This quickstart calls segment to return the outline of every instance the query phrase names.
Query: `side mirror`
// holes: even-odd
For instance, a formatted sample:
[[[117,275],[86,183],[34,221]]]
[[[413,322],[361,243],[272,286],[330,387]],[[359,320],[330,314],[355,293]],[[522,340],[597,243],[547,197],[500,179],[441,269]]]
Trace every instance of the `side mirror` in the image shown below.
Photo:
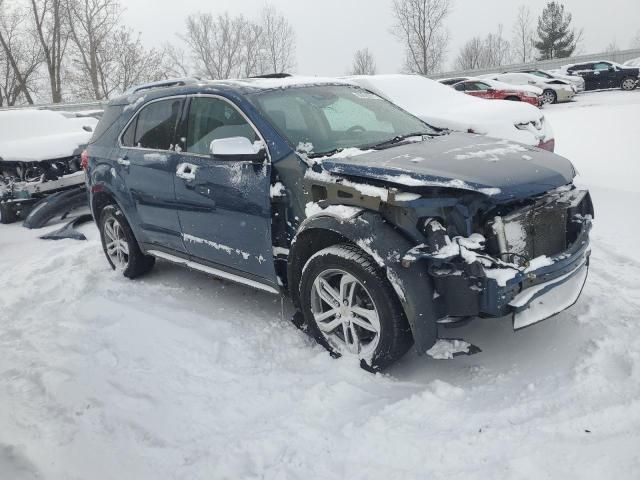
[[[494,93],[497,91],[493,88],[490,88],[486,91],[489,93]]]
[[[612,66],[609,66],[608,69],[609,72],[614,72],[616,71],[616,67]]]
[[[266,147],[262,141],[252,142],[245,137],[231,137],[227,138],[213,140],[210,145],[210,152],[212,156],[225,160],[236,161],[251,161],[257,163],[263,163],[267,157],[266,152]]]

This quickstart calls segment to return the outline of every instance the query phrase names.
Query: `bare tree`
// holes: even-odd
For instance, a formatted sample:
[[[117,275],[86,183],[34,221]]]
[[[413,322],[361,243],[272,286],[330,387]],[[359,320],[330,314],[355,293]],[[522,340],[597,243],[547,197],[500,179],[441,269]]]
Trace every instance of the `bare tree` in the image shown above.
[[[616,52],[620,49],[615,38],[606,46],[606,47],[604,51],[606,53],[611,53]]]
[[[242,64],[240,74],[243,77],[249,77],[262,74],[268,72],[268,62],[265,61],[266,49],[260,48],[264,44],[266,39],[265,32],[261,26],[247,21],[243,28],[242,43]]]
[[[513,28],[513,53],[514,57],[518,62],[527,63],[535,59],[535,40],[534,19],[528,6],[523,5],[519,7],[517,18]]]
[[[353,62],[352,68],[350,73],[353,75],[374,75],[376,72],[376,64],[373,55],[368,48],[364,48],[359,50],[355,52]]]
[[[30,37],[30,32],[23,27],[25,20],[25,13],[19,9],[8,10],[4,4],[3,0],[0,1],[0,104],[14,105],[18,102],[21,95],[28,104],[33,104],[32,85],[37,70],[41,63],[42,57],[36,39]]]
[[[469,40],[461,49],[455,63],[457,69],[462,70],[472,70],[484,68],[485,56],[484,43],[482,39],[476,36]]]
[[[119,0],[65,0],[71,36],[74,46],[74,65],[77,71],[75,75],[76,82],[80,82],[79,88],[84,91],[83,97],[90,93],[91,97],[99,101],[108,97],[103,84],[104,57],[110,53],[112,35],[117,30],[120,17]]]
[[[268,5],[262,11],[259,24],[263,32],[262,44],[264,48],[264,52],[266,63],[262,73],[282,73],[295,68],[295,33],[292,27],[284,16],[280,14],[272,5]]]
[[[63,0],[30,0],[30,6],[35,32],[41,47],[48,74],[52,101],[57,104],[62,101],[62,71],[68,39],[68,34],[64,9]]]
[[[247,22],[243,16],[232,17],[227,13],[221,14],[216,17],[207,13],[191,14],[187,19],[187,32],[183,38],[189,48],[197,73],[213,79],[225,79],[238,76],[242,70],[243,58],[244,36]]]
[[[412,73],[427,74],[438,71],[443,64],[449,39],[444,22],[451,9],[451,0],[393,0],[393,13],[397,21],[393,34],[404,43],[406,54],[406,70]]]
[[[167,43],[162,46],[161,53],[161,69],[164,73],[165,77],[170,78],[178,78],[191,76],[191,68],[187,52],[180,46]]]
[[[456,61],[456,67],[462,70],[469,70],[496,67],[508,63],[509,57],[509,44],[502,35],[503,29],[501,24],[496,33],[490,33],[483,40],[479,37],[475,37],[468,41],[461,49]]]
[[[510,43],[503,37],[503,26],[499,25],[496,33],[489,33],[485,39],[486,65],[488,67],[500,66],[508,63],[509,59]]]

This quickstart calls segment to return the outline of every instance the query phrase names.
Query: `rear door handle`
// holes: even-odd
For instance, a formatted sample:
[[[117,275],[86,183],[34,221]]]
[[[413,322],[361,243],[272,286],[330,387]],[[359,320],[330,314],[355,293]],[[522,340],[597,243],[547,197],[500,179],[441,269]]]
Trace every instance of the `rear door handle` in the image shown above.
[[[197,169],[198,171],[198,166],[193,164],[187,163],[182,163],[177,166],[176,175],[177,177],[187,181],[195,180]]]

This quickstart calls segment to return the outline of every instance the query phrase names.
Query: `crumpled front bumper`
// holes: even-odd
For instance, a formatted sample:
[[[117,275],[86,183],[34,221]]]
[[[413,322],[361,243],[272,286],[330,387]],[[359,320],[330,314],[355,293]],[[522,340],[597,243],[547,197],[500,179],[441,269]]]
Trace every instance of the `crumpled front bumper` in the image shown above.
[[[435,299],[439,317],[502,317],[508,315],[512,315],[514,329],[520,329],[551,317],[573,305],[577,300],[586,281],[588,271],[590,254],[589,233],[592,226],[591,218],[582,218],[580,231],[575,240],[568,249],[550,258],[550,264],[534,270],[524,269],[515,272],[511,279],[503,281],[487,276],[483,266],[473,263],[453,263],[449,259],[441,261],[427,254],[419,255],[414,248],[410,256],[416,260],[427,259],[429,272],[434,281],[438,295]]]

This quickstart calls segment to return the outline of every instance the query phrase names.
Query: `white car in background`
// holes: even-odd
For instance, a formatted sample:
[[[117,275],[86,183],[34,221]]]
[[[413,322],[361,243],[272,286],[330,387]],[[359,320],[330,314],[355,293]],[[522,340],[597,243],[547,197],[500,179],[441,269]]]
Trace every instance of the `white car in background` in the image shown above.
[[[540,77],[544,79],[549,83],[553,83],[555,80],[559,80],[565,83],[567,83],[576,87],[576,92],[579,93],[585,91],[585,82],[583,78],[578,76],[572,76],[561,73],[557,71],[545,70],[531,69],[529,70],[523,70],[519,72],[513,72],[516,73],[526,73]]]
[[[504,73],[502,74],[491,74],[479,76],[481,78],[486,78],[513,85],[525,86],[526,85],[538,87],[543,90],[543,103],[550,104],[571,101],[577,92],[577,88],[566,81],[557,79],[551,80],[527,73]]]
[[[626,61],[623,65],[625,67],[631,67],[636,68],[640,67],[640,57]]]
[[[554,151],[555,141],[552,129],[542,112],[538,108],[522,102],[490,101],[461,93],[446,85],[419,75],[396,74],[392,75],[355,76],[347,78],[352,82],[389,100],[433,126],[457,131],[481,134],[497,138],[506,139]]]

